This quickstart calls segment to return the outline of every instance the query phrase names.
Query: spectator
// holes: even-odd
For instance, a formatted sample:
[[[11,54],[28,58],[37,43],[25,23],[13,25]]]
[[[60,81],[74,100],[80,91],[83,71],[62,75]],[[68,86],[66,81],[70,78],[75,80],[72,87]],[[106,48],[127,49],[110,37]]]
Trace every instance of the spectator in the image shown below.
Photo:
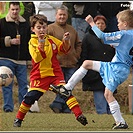
[[[0,2],[0,18],[2,18],[6,17],[6,16],[8,12],[9,6],[9,2]],[[20,9],[21,9],[19,13],[21,15],[23,15],[24,11],[24,7],[23,2],[20,2]]]
[[[20,11],[20,3],[18,2],[9,2],[9,8],[8,13],[5,18],[0,19],[1,32],[0,37],[0,66],[4,66],[3,65],[8,67],[12,70],[14,75],[16,76],[18,84],[18,93],[19,103],[21,103],[23,99],[23,96],[26,94],[27,90],[27,84],[28,86],[27,79],[27,67],[26,60],[30,60],[31,57],[30,56],[28,49],[28,42],[30,38],[30,29],[29,25],[23,17],[19,15]],[[3,110],[6,112],[12,112],[14,109],[14,104],[12,96],[13,94],[13,83],[10,84],[10,85],[6,87],[2,87],[4,102]],[[17,38],[18,34],[20,38]]]
[[[92,30],[93,29],[89,29],[89,32],[87,32],[82,41],[82,49],[80,61],[80,65],[82,64],[84,60],[95,60],[100,61],[98,60],[105,61],[111,61],[115,53],[115,49],[109,45],[105,45],[95,34]],[[82,80],[82,85],[83,91],[93,91],[94,99],[94,103],[96,110],[97,113],[100,114],[110,114],[110,110],[107,102],[104,96],[105,87],[103,83],[102,84],[102,79],[99,73],[95,71],[89,69],[86,75]],[[102,31],[104,31],[106,28],[106,19],[105,17],[101,15],[97,15],[94,19],[94,21],[98,28]]]
[[[72,25],[78,33],[78,35],[81,41],[82,41],[83,38],[85,34],[88,30],[90,27],[90,25],[85,21],[85,17],[89,14],[93,14],[92,15],[94,18],[97,14],[97,5],[99,5],[95,2],[72,2],[73,7],[72,10],[72,20],[71,18]]]
[[[67,54],[67,52],[69,52],[71,46],[70,43],[70,33],[68,32],[64,33],[62,41],[61,41],[54,37],[46,34],[47,32],[47,19],[44,15],[38,14],[33,16],[30,18],[31,30],[36,34],[31,35],[31,38],[29,42],[29,50],[32,57],[32,63],[33,67],[31,72],[30,75],[30,87],[28,92],[25,96],[20,106],[15,119],[14,122],[14,127],[21,127],[21,124],[26,114],[29,110],[32,104],[41,97],[44,93],[45,92],[49,90],[50,84],[54,84],[58,85],[61,84],[65,84],[65,82],[63,74],[60,67],[59,62],[56,58],[57,54],[63,55],[61,54]],[[69,98],[64,97],[69,107],[73,112],[75,114],[76,118],[79,122],[85,126],[88,123],[86,119],[83,115],[78,103],[76,99],[72,94]]]
[[[31,16],[35,14],[35,7],[33,2],[22,2],[24,6],[24,13],[21,15],[27,20],[25,21],[29,22],[30,15]]]
[[[128,2],[99,2],[98,5],[98,13],[106,17],[107,21],[107,25],[106,32],[114,32],[119,30],[117,26],[118,22],[117,21],[116,14],[121,11],[127,9],[131,8],[130,7],[130,3]]]
[[[20,10],[21,8],[19,15],[20,15],[26,19],[26,21],[30,22],[29,21],[29,17],[33,15],[34,13],[35,15],[35,8],[33,2],[20,2]],[[3,18],[7,15],[9,6],[9,2],[0,2],[0,18]]]
[[[46,16],[48,20],[48,24],[50,24],[54,22],[55,21],[55,17],[56,9],[58,6],[62,5],[63,2],[61,1],[50,1],[52,2],[44,1],[33,1],[33,2],[35,6],[36,15],[37,14],[42,14]]]
[[[60,40],[62,40],[63,36],[63,35],[66,31],[70,33],[70,36],[71,48],[68,54],[67,55],[59,56],[58,57],[59,62],[63,72],[66,83],[68,80],[76,70],[78,66],[78,63],[77,65],[80,56],[81,48],[81,42],[78,37],[78,35],[76,31],[71,25],[67,24],[68,16],[68,9],[65,5],[61,5],[61,6],[57,8],[55,18],[56,18],[55,22],[49,25],[48,26],[48,34],[49,34],[59,39]],[[59,94],[57,94],[56,98],[50,106],[50,107],[54,112],[59,113],[68,113],[72,112],[70,110],[63,99],[61,98]]]

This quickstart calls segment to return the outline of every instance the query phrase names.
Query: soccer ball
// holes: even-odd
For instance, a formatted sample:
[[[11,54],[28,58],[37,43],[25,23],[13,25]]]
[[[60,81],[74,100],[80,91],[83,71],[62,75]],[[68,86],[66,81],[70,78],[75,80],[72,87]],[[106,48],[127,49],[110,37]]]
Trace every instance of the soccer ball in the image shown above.
[[[8,67],[4,66],[0,66],[0,86],[8,86],[13,80],[13,74],[12,70]]]

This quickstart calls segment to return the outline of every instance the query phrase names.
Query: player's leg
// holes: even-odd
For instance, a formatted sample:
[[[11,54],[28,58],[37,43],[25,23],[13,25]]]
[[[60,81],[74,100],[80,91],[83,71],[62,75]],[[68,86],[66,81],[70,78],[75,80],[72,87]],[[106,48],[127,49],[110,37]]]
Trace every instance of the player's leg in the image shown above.
[[[51,84],[55,84],[57,86],[51,85],[50,86],[50,90],[51,90],[54,92],[59,94],[62,99],[64,99],[64,100],[69,108],[75,115],[76,119],[82,124],[84,125],[88,124],[86,117],[83,115],[81,110],[79,104],[76,99],[71,93],[71,90],[70,93],[65,88],[63,85],[58,85],[60,84],[64,84],[66,82],[63,82],[64,77],[60,75],[60,76],[53,77],[54,79],[52,80],[51,78],[52,83],[51,81]],[[58,87],[60,91],[61,93],[61,94],[56,91],[56,87],[57,89]],[[66,92],[63,93],[61,92],[61,90]],[[60,89],[61,86],[62,86],[63,89]],[[54,89],[55,91],[53,91]]]
[[[105,97],[109,105],[111,113],[115,121],[115,123],[112,128],[113,129],[124,129],[128,128],[128,126],[123,117],[122,116],[121,112],[120,111],[120,107],[118,103],[114,97],[112,92],[108,89],[106,87],[105,92]]]
[[[69,82],[65,85],[63,86],[68,90],[73,90],[76,85],[86,74],[89,68],[90,70],[92,67],[92,61],[88,60],[87,60],[85,61],[84,61],[82,65],[71,77],[68,81]]]
[[[21,104],[17,113],[16,118],[14,121],[14,125],[12,126],[17,127],[21,127],[21,124],[26,114],[30,109],[31,105],[34,104],[35,101],[39,101],[38,100],[43,94],[44,93],[36,90],[31,91],[27,92],[27,93],[24,98],[24,99]]]
[[[78,102],[76,98],[71,94],[69,97],[67,97],[63,95],[60,96],[65,100],[67,105],[72,112],[73,112],[75,116],[77,121],[79,121],[82,125],[86,126],[84,125],[88,124],[88,122],[86,118],[83,114]]]
[[[99,74],[103,75],[103,83],[104,83],[106,87],[105,89],[105,93],[104,95],[109,105],[111,113],[114,119],[116,124],[113,127],[113,129],[124,129],[128,128],[128,126],[125,121],[121,114],[120,109],[120,107],[118,103],[114,97],[113,94],[116,89],[120,83],[122,83],[127,79],[129,72],[130,74],[130,69],[129,69],[126,67],[122,65],[106,63],[102,62],[101,65],[100,71],[101,73]]]
[[[63,100],[59,94],[57,94],[53,102],[52,101],[52,105],[51,103],[49,107],[55,112],[60,113],[71,113],[71,111],[66,104],[66,101],[65,103],[64,98]],[[66,84],[71,77],[74,72],[75,72],[77,68],[73,67],[75,68],[71,68],[61,67],[64,77]]]
[[[64,85],[56,86],[52,84],[50,86],[51,90],[54,92],[61,94],[64,99],[66,99],[66,102],[70,110],[71,108],[72,112],[74,112],[75,115],[77,120],[82,124],[85,125],[88,123],[86,119],[82,114],[82,112],[75,97],[73,96],[71,92],[72,90],[75,86],[86,74],[89,69],[92,69],[96,71],[99,71],[100,67],[100,63],[99,61],[95,61],[88,60],[84,61],[82,65],[72,76],[69,80],[67,84],[63,86]]]
[[[63,93],[59,93],[60,97],[63,99],[65,99],[63,100],[67,102],[66,103],[69,109],[75,114],[76,120],[80,122],[81,124],[85,126],[87,123],[88,125],[88,122],[86,118],[83,114],[80,108],[79,104],[76,99],[71,93],[71,90],[69,94],[68,95],[68,90],[66,90],[67,89],[63,87],[65,86],[62,85],[58,86],[50,85],[50,86],[53,90],[55,88],[56,91],[57,87],[60,87],[58,88],[62,87],[64,91],[65,90],[66,91]]]
[[[96,91],[93,91],[94,101],[95,107],[97,114],[110,114],[110,111],[109,106],[104,96],[104,91],[100,90]]]
[[[52,91],[56,92],[62,95],[67,96],[67,97],[71,95],[71,92],[79,81],[84,77],[89,69],[91,69],[99,72],[100,67],[100,63],[99,61],[95,61],[88,60],[84,61],[82,65],[71,77],[68,81],[68,83],[63,86],[62,85],[57,87],[53,85],[49,86],[53,89]]]
[[[14,126],[16,127],[20,127],[23,120],[27,112],[30,110],[32,104],[33,106],[34,102],[39,100],[39,99],[43,94],[45,92],[49,89],[49,84],[51,80],[51,77],[44,77],[46,78],[37,79],[39,80],[34,80],[30,81],[30,86],[27,93],[26,94],[23,101],[22,102],[17,113],[16,118],[14,122]]]
[[[69,80],[67,84],[58,86],[56,86],[52,84],[50,86],[51,90],[54,92],[58,93],[64,97],[69,108],[70,109],[71,109],[74,114],[75,114],[76,118],[81,124],[86,125],[88,123],[86,119],[82,114],[82,112],[76,99],[72,94],[71,92],[72,90],[75,86],[86,74],[89,69],[92,69],[96,71],[99,71],[100,67],[100,63],[99,61],[95,61],[88,60],[84,61],[82,65],[72,76]]]

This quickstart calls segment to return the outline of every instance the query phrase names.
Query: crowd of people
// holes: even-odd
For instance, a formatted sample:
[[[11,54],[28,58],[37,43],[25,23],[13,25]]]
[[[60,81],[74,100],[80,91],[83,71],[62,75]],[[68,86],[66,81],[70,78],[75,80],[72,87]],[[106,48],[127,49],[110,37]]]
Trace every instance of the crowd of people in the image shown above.
[[[76,118],[84,127],[88,122],[82,111],[76,98],[73,96],[72,91],[78,82],[82,80],[82,91],[93,91],[94,98],[94,102],[97,114],[112,114],[115,121],[112,129],[125,129],[129,126],[121,115],[119,104],[114,97],[114,95],[117,91],[117,86],[126,80],[128,76],[130,68],[133,64],[132,60],[133,56],[132,50],[133,46],[131,39],[133,36],[132,30],[133,26],[132,22],[133,18],[132,4],[128,2],[68,2],[72,8],[68,10],[67,2],[60,1],[58,2],[44,2],[35,1],[31,2],[0,2],[0,24],[1,28],[0,39],[0,66],[6,66],[10,68],[17,79],[18,87],[18,99],[20,105],[14,123],[14,127],[20,127],[25,116],[35,102],[39,101],[40,97],[47,91],[53,91],[56,95],[55,100],[48,106],[56,113],[69,113],[73,112]],[[13,91],[13,87],[14,81],[8,87],[2,87],[3,101],[3,112],[14,112]],[[31,64],[30,79],[30,86],[27,79],[27,67]],[[69,10],[71,10],[71,24],[68,24]],[[125,38],[129,38],[129,41],[125,42]],[[126,52],[120,52],[124,48]],[[126,30],[126,32],[122,31]]]

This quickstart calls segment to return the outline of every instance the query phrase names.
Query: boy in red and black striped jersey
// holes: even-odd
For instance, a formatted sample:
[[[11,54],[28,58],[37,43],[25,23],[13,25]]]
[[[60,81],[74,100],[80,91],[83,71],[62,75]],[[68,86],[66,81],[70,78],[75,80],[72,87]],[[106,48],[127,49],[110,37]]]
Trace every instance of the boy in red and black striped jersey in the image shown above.
[[[29,110],[32,104],[36,101],[42,96],[44,92],[50,90],[50,84],[61,85],[65,84],[65,82],[63,74],[60,67],[59,62],[56,57],[58,53],[59,55],[66,54],[68,53],[70,48],[71,48],[70,43],[70,37],[69,32],[66,32],[63,36],[63,37],[62,41],[61,41],[54,37],[46,34],[47,32],[47,18],[43,15],[38,14],[33,16],[32,16],[30,20],[31,28],[32,32],[36,34],[32,34],[29,43],[29,51],[32,58],[32,65],[33,67],[30,74],[30,87],[28,92],[25,96],[21,104],[17,113],[16,118],[14,121],[14,127],[20,127],[23,120],[26,114]],[[88,124],[88,123],[85,116],[83,115],[78,103],[75,97],[71,94],[68,96],[63,96],[64,100],[65,99],[68,106],[73,112],[74,113],[76,118],[80,123],[84,125]]]

